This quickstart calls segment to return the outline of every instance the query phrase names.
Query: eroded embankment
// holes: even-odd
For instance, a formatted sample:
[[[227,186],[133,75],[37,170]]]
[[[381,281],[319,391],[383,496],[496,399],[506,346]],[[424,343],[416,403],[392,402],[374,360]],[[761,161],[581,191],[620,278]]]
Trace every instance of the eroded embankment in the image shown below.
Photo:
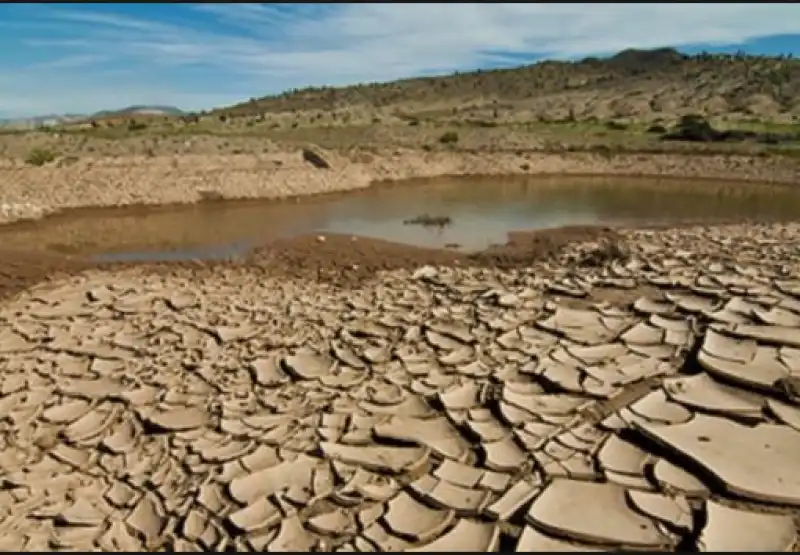
[[[218,156],[185,155],[174,157],[135,157],[76,160],[67,165],[25,166],[7,161],[0,165],[0,182],[4,183],[0,201],[0,222],[39,216],[61,209],[90,206],[99,207],[145,204],[189,203],[224,198],[282,198],[364,188],[377,181],[457,175],[530,175],[553,174],[666,176],[785,183],[797,183],[800,179],[799,166],[790,159],[741,156],[652,154],[601,155],[592,153],[533,153],[429,152],[397,150],[390,154],[348,154],[324,153],[330,168],[318,168],[307,162],[299,151]]]

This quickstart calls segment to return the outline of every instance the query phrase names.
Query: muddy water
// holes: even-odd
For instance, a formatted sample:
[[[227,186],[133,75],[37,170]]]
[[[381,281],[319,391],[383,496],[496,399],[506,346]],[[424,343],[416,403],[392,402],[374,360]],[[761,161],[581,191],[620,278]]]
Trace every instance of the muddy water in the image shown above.
[[[84,210],[69,212],[37,222],[29,222],[0,227],[0,242],[4,247],[36,249],[85,255],[101,260],[159,260],[231,257],[245,252],[254,245],[276,237],[312,233],[338,233],[366,236],[423,246],[474,249],[505,242],[507,231],[579,224],[626,225],[754,219],[800,219],[800,188],[750,184],[735,184],[630,178],[514,178],[453,178],[377,187],[361,192],[289,202],[227,202],[178,207]],[[423,214],[450,217],[451,225],[428,227],[403,223]]]

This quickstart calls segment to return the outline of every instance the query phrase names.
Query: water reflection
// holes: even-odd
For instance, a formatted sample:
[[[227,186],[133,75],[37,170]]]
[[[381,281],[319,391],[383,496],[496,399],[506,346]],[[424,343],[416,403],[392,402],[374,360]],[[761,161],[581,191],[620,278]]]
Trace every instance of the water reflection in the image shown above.
[[[0,240],[5,246],[28,248],[35,244],[44,249],[93,255],[104,260],[134,260],[231,257],[245,252],[251,246],[275,237],[311,233],[338,233],[360,235],[437,248],[456,244],[465,249],[478,249],[506,240],[507,231],[572,225],[758,219],[794,219],[800,217],[800,188],[750,184],[735,184],[630,178],[531,177],[527,178],[452,178],[369,189],[361,192],[282,203],[244,202],[201,204],[196,206],[79,211],[35,222],[0,227]],[[451,217],[452,224],[443,228],[404,225],[403,221],[423,214]]]
[[[793,218],[800,215],[800,191],[784,187],[736,184],[717,184],[633,179],[559,178],[515,179],[460,179],[413,187],[396,187],[372,192],[357,199],[337,199],[330,204],[337,217],[329,218],[322,231],[358,234],[426,246],[441,247],[449,243],[457,243],[468,249],[477,249],[505,241],[507,232],[516,229],[538,229],[568,225],[759,219]],[[403,220],[422,214],[452,217],[453,224],[443,229],[403,225]]]

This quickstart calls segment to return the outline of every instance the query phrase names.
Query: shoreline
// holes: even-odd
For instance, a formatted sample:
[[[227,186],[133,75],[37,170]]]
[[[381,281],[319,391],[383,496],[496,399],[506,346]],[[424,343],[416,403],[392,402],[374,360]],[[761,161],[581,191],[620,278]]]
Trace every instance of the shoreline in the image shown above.
[[[302,149],[257,155],[202,156],[189,154],[172,157],[139,157],[82,159],[60,167],[57,163],[40,167],[0,164],[0,179],[5,185],[0,198],[0,224],[36,219],[74,209],[128,207],[153,208],[195,204],[205,202],[245,200],[294,200],[305,197],[354,191],[376,186],[401,186],[401,182],[448,177],[490,177],[515,176],[558,177],[639,177],[645,179],[683,179],[792,185],[800,183],[800,164],[790,159],[740,155],[673,153],[634,153],[600,154],[592,152],[543,153],[539,152],[489,153],[459,151],[433,152],[399,149],[387,154],[352,152],[344,154],[316,149],[330,165],[329,169],[316,168],[303,159]]]

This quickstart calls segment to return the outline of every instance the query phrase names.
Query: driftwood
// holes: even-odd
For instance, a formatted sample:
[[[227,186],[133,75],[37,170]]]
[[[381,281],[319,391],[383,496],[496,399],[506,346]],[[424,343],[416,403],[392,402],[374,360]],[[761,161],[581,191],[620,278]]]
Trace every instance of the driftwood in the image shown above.
[[[420,225],[426,227],[444,227],[452,224],[452,219],[448,216],[432,216],[427,214],[423,214],[414,218],[404,220],[404,225]]]

